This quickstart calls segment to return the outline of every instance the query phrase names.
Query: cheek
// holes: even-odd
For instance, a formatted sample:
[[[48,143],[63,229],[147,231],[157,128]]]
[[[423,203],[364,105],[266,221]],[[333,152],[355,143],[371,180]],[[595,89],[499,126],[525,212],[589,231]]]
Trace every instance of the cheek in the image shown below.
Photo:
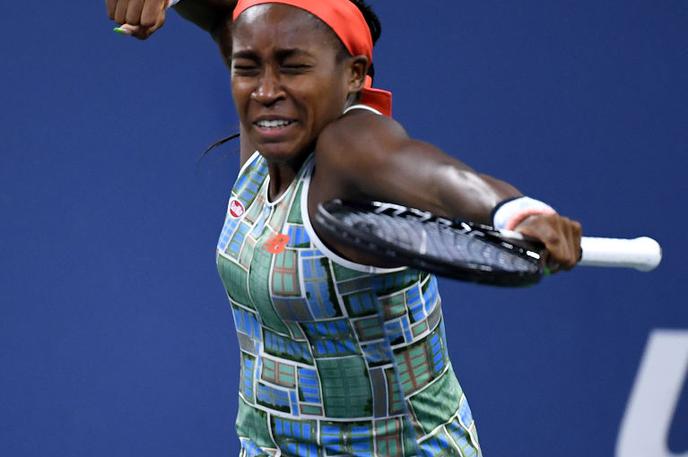
[[[311,101],[317,114],[327,119],[331,119],[339,117],[343,112],[347,96],[347,88],[339,84],[332,84],[332,77],[330,73],[321,77],[317,84],[311,85]],[[313,90],[313,87],[317,87],[317,90]],[[321,119],[316,119],[316,121],[321,121]]]
[[[232,79],[231,84],[231,89],[232,97],[236,106],[237,110],[241,113],[242,107],[246,107],[249,100],[250,100],[251,88],[245,83]]]

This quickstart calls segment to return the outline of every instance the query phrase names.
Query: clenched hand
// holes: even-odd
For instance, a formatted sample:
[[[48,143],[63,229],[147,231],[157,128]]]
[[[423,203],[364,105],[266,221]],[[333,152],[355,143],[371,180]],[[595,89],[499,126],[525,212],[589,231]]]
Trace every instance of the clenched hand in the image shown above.
[[[162,27],[165,21],[165,14],[170,0],[106,0],[106,6],[109,17],[116,22],[121,25],[120,30],[124,33],[131,35],[139,39],[146,39],[157,30]]]
[[[569,270],[575,266],[580,259],[581,251],[580,243],[582,230],[580,223],[557,214],[548,214],[544,215],[531,215],[517,226],[515,230],[527,236],[540,240],[546,247],[548,254],[546,263],[551,272],[555,272],[561,269]]]

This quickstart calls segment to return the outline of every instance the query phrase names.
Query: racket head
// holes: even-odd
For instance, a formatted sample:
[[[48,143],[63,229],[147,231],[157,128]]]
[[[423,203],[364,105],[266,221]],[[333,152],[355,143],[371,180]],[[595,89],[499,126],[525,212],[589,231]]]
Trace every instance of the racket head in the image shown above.
[[[537,283],[544,274],[544,249],[541,244],[527,239],[514,239],[488,226],[438,217],[429,212],[383,202],[345,202],[341,200],[333,200],[319,205],[314,221],[316,227],[338,240],[362,251],[376,256],[387,263],[404,265],[454,279],[498,286],[525,286]]]

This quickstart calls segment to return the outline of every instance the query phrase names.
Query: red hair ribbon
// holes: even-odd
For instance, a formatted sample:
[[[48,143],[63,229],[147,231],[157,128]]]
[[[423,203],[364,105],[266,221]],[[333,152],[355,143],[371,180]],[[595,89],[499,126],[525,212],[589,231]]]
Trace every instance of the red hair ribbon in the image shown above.
[[[363,15],[355,5],[348,0],[239,0],[233,12],[233,19],[236,20],[240,14],[250,7],[260,4],[273,3],[289,5],[307,11],[328,25],[335,33],[352,56],[365,55],[372,64],[373,44],[370,30]],[[364,86],[361,92],[360,102],[377,110],[386,115],[391,117],[392,97],[391,92],[372,88],[372,79],[367,75]]]

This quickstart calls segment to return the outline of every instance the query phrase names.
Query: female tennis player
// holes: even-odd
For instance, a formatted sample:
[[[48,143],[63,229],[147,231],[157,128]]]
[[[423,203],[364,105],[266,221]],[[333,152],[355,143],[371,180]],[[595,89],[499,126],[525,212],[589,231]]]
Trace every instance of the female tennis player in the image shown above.
[[[379,21],[363,3],[346,0],[240,0],[234,10],[231,31],[232,92],[242,128],[242,147],[241,168],[233,188],[217,250],[217,265],[233,311],[241,352],[241,372],[237,426],[243,456],[288,455],[425,456],[482,454],[469,406],[448,359],[437,281],[432,275],[393,265],[385,265],[316,232],[311,223],[318,204],[333,198],[389,201],[433,211],[441,215],[496,223],[542,240],[549,251],[551,265],[571,268],[579,256],[580,224],[559,215],[542,202],[523,197],[510,184],[479,174],[431,145],[412,139],[389,115],[389,96],[370,88],[368,73],[372,61],[373,33],[379,34]]]
[[[472,196],[468,206],[459,205],[458,212],[465,219],[491,224],[499,228],[514,228],[545,243],[550,255],[549,261],[550,271],[554,272],[561,268],[569,269],[576,263],[580,233],[580,226],[577,222],[561,218],[548,206],[522,196],[514,187],[483,174],[479,174],[457,161],[452,161],[452,165],[464,171],[470,179],[452,182],[460,194]],[[109,17],[124,26],[123,31],[140,39],[147,39],[164,24],[167,7],[173,6],[182,16],[209,32],[217,42],[226,62],[231,63],[231,14],[238,0],[105,0]],[[337,118],[328,128],[333,134],[347,137],[358,130],[356,123],[340,122]],[[245,162],[256,149],[241,125],[241,164]],[[374,44],[380,36],[381,28],[379,21],[369,7],[360,7],[373,27],[371,31]],[[363,96],[362,103],[384,110],[374,92],[370,91]],[[554,217],[526,217],[531,216],[543,216],[551,213]],[[351,0],[360,6],[363,2]],[[446,214],[440,210],[434,210],[439,214]],[[345,115],[340,118],[345,119],[349,115]],[[486,216],[489,212],[492,218]]]

